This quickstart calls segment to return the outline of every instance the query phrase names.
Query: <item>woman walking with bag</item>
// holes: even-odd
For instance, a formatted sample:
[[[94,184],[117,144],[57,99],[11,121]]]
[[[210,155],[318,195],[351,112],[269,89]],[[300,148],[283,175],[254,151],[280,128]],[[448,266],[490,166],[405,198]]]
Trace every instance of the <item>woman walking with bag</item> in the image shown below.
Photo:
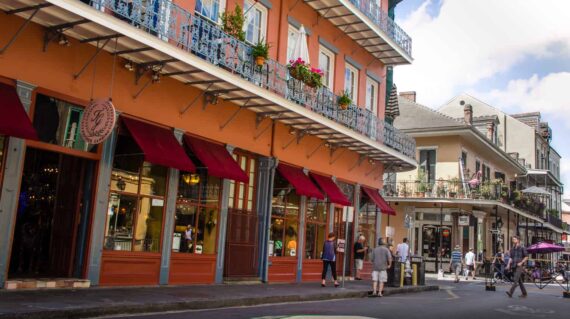
[[[323,246],[323,251],[322,258],[323,262],[322,281],[321,286],[324,287],[326,286],[326,279],[327,271],[330,265],[332,274],[334,281],[334,286],[337,287],[339,286],[337,279],[336,268],[336,253],[337,249],[335,240],[336,238],[334,231],[328,234],[328,237]]]

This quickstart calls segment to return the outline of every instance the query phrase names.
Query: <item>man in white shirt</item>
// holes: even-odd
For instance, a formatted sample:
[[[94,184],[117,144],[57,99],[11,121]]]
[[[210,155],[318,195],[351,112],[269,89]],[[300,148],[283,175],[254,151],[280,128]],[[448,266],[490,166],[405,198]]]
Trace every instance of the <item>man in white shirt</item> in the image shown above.
[[[397,247],[396,252],[396,256],[398,256],[400,262],[405,263],[409,256],[410,249],[408,243],[407,244],[408,240],[407,238],[404,238],[402,243],[398,244]]]
[[[465,272],[465,280],[467,280],[470,272],[471,272],[473,281],[475,278],[475,255],[473,252],[473,248],[470,248],[468,252],[466,253],[464,258],[465,264],[467,268]]]

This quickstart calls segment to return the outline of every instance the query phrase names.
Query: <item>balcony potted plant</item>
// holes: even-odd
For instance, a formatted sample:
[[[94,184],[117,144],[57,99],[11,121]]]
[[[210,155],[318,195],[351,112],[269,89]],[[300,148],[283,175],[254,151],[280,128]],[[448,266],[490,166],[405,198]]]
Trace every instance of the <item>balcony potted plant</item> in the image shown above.
[[[448,192],[450,198],[456,198],[458,189],[459,189],[459,185],[460,181],[458,177],[455,177],[450,180],[450,189],[449,194]]]
[[[233,12],[229,11],[222,13],[221,17],[222,23],[222,28],[224,32],[231,36],[232,36],[241,41],[245,41],[245,33],[243,30],[245,20],[242,9],[237,3]]]
[[[269,51],[270,47],[270,44],[261,40],[259,42],[252,47],[252,55],[254,59],[257,66],[261,67],[265,64],[265,60],[269,59],[268,58]]]
[[[322,70],[318,68],[315,68],[311,67],[308,75],[305,80],[305,84],[313,88],[319,88],[323,86],[322,79],[322,78],[324,74]]]
[[[309,71],[309,66],[303,59],[299,58],[295,59],[297,60],[290,60],[288,65],[287,66],[289,73],[291,77],[300,81],[305,82],[305,79],[309,76],[310,70]]]
[[[485,183],[480,186],[480,188],[481,196],[485,199],[490,199],[491,197],[492,192],[491,187],[492,187],[489,183]]]
[[[349,106],[352,102],[349,92],[346,90],[342,92],[342,94],[338,97],[338,101],[337,101],[339,108],[343,110],[347,110]]]
[[[506,185],[502,185],[501,188],[501,196],[502,202],[506,204],[508,202],[509,194],[509,190],[507,186]]]
[[[436,190],[437,196],[438,198],[442,198],[445,197],[446,193],[446,188],[444,184],[444,182],[442,178],[439,178],[437,181],[437,192]]]

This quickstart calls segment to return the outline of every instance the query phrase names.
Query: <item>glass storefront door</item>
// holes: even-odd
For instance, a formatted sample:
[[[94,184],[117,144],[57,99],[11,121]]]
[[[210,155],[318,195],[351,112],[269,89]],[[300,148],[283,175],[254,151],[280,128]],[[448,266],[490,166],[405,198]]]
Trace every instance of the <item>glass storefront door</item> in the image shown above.
[[[93,187],[94,161],[59,153],[30,148],[26,152],[12,247],[9,274],[10,278],[65,277],[80,277],[82,273],[87,237],[90,205]]]

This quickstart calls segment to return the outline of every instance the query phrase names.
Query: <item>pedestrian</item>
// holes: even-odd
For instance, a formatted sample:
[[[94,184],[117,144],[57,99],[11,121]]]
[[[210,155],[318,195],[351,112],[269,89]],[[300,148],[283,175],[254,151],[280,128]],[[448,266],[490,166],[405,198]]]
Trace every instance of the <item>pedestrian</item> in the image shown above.
[[[410,249],[408,243],[408,238],[404,238],[402,243],[398,244],[396,250],[396,256],[399,257],[399,262],[404,263],[408,260],[410,252]]]
[[[391,267],[392,263],[392,255],[390,251],[386,246],[382,238],[378,238],[378,246],[374,249],[372,254],[373,270],[372,274],[373,286],[372,296],[375,297],[383,297],[384,284],[388,281],[387,269]]]
[[[504,263],[504,256],[502,252],[502,249],[499,248],[492,261],[492,262],[494,269],[494,273],[498,273],[501,279],[504,279],[504,272],[505,274],[504,268],[505,264]]]
[[[473,248],[470,248],[468,252],[465,255],[464,260],[466,267],[465,274],[465,280],[468,280],[469,273],[471,273],[473,281],[475,278],[475,255],[473,252]]]
[[[459,283],[459,278],[462,266],[462,257],[463,255],[460,249],[460,245],[456,245],[454,249],[451,254],[450,265],[450,269],[455,275],[455,283]]]
[[[340,286],[337,280],[336,267],[336,256],[337,248],[335,240],[336,240],[336,236],[334,232],[328,234],[327,239],[323,245],[323,252],[322,256],[323,264],[322,277],[322,281],[321,286],[324,287],[326,286],[326,277],[329,266],[334,280],[334,286],[336,287]]]
[[[361,272],[363,268],[363,261],[366,253],[368,249],[369,248],[365,246],[365,238],[363,235],[360,235],[357,241],[354,245],[354,257],[356,272],[355,280],[362,280],[361,276]]]
[[[509,291],[505,293],[511,298],[518,284],[522,294],[520,297],[527,297],[527,292],[524,286],[522,272],[523,274],[524,266],[528,259],[528,255],[527,251],[525,247],[521,245],[519,236],[513,236],[512,239],[513,247],[511,248],[509,261],[506,267],[507,270],[510,270],[513,266],[514,274],[513,283]]]

